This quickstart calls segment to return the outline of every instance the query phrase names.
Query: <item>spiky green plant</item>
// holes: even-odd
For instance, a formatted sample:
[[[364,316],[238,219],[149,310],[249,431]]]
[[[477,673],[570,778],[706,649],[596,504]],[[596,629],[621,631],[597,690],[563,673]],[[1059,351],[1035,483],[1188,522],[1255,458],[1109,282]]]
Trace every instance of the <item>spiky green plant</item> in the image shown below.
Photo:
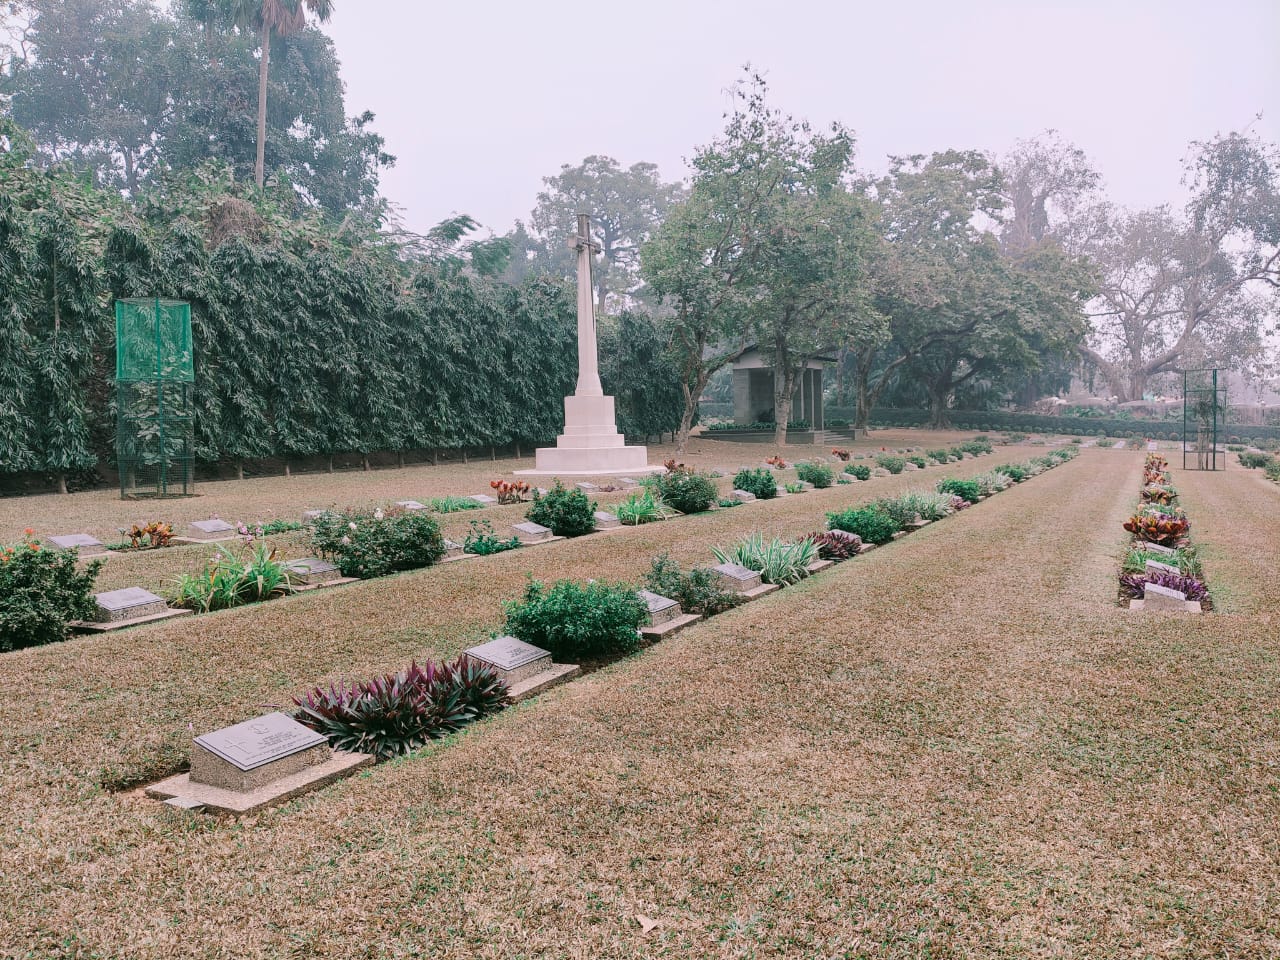
[[[764,582],[775,584],[787,584],[794,583],[808,575],[807,567],[817,558],[817,547],[811,540],[803,540],[797,543],[786,542],[776,537],[766,543],[762,533],[754,532],[726,550],[716,547],[711,550],[720,563],[735,563],[759,572]]]

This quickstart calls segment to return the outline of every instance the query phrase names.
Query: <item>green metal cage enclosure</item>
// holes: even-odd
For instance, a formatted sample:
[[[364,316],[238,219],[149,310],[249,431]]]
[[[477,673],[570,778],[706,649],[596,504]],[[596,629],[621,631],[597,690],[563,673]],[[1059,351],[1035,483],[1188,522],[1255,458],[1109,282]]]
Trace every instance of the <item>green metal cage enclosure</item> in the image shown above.
[[[1220,380],[1218,368],[1184,369],[1183,412],[1183,469],[1212,470],[1226,469],[1226,452],[1219,447],[1220,434],[1224,431],[1227,398],[1225,381]]]
[[[194,494],[194,371],[190,306],[186,302],[153,298],[116,300],[117,461],[122,499],[186,496]]]

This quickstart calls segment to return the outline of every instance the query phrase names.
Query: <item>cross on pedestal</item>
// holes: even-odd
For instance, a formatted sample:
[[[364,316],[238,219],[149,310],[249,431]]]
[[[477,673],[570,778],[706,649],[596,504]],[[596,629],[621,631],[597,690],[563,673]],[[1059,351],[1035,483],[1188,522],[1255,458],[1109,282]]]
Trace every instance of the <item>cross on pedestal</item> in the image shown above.
[[[599,376],[596,331],[591,270],[591,257],[602,249],[590,239],[590,216],[584,213],[577,216],[577,234],[569,239],[569,246],[578,252],[577,277],[578,376],[575,390],[575,396],[604,396]]]

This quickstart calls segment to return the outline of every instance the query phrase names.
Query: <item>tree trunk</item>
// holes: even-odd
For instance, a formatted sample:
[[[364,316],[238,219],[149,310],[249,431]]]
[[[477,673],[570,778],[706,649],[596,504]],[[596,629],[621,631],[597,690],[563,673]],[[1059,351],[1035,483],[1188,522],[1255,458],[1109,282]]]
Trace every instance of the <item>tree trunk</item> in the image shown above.
[[[947,404],[950,393],[949,389],[940,389],[929,383],[928,388],[930,400],[930,424],[933,429],[945,429],[949,427],[950,423],[947,413]]]
[[[439,452],[438,448],[432,448],[432,462],[433,466],[439,466]]]
[[[67,485],[67,480],[65,472],[58,472],[57,477],[58,493],[64,495],[69,493]]]
[[[368,473],[371,469],[368,453],[362,453],[362,470]]]
[[[263,27],[261,42],[261,54],[259,72],[257,143],[255,166],[255,180],[258,187],[262,188],[264,184],[267,91],[269,67],[271,32],[269,25]]]
[[[496,462],[496,448],[491,444],[491,461]]]
[[[244,465],[242,461],[237,461],[236,466],[236,472],[238,480],[244,480]]]
[[[675,438],[676,454],[683,455],[686,449],[693,420],[696,414],[698,400],[711,374],[704,372],[699,372],[696,377],[696,388],[690,388],[687,380],[683,380],[681,386],[684,399],[684,406],[681,416],[680,424]]]
[[[462,457],[464,465],[469,464],[468,452],[465,446],[462,450]]]
[[[334,462],[334,458],[332,454],[330,454],[327,459],[327,472],[331,474],[335,472]]]
[[[774,375],[774,397],[775,441],[780,447],[787,443],[787,432],[792,404],[792,394],[795,383],[795,372],[791,365],[789,353],[785,342],[778,340],[775,344]]]
[[[284,464],[284,475],[287,477],[291,477],[291,469],[290,465],[287,460]]]
[[[522,458],[521,446],[517,441],[514,445],[515,451],[515,455],[517,460],[521,460]]]
[[[397,451],[397,463],[398,467],[403,468],[405,465],[405,459],[403,451]]]

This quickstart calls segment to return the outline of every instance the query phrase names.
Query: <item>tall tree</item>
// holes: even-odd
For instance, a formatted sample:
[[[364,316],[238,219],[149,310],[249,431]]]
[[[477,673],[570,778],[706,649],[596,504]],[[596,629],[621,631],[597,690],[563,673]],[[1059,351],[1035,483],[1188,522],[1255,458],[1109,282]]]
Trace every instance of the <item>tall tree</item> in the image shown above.
[[[1106,234],[1088,246],[1103,275],[1098,296],[1089,306],[1097,322],[1094,343],[1081,344],[1080,351],[1104,375],[1114,395],[1122,401],[1142,399],[1151,379],[1191,362],[1237,368],[1261,351],[1268,319],[1274,322],[1280,285],[1280,151],[1255,137],[1233,132],[1193,146],[1185,177],[1192,194],[1181,216],[1163,207],[1135,213],[1109,211]]]
[[[540,192],[530,222],[543,246],[548,266],[569,277],[576,262],[566,243],[576,228],[576,214],[584,212],[591,214],[593,234],[601,247],[601,263],[592,271],[596,289],[596,312],[606,313],[609,295],[620,296],[633,292],[639,280],[640,249],[684,192],[680,184],[662,182],[656,164],[641,161],[623,169],[612,157],[592,155],[576,166],[564,165],[556,176],[544,178],[546,189]]]

